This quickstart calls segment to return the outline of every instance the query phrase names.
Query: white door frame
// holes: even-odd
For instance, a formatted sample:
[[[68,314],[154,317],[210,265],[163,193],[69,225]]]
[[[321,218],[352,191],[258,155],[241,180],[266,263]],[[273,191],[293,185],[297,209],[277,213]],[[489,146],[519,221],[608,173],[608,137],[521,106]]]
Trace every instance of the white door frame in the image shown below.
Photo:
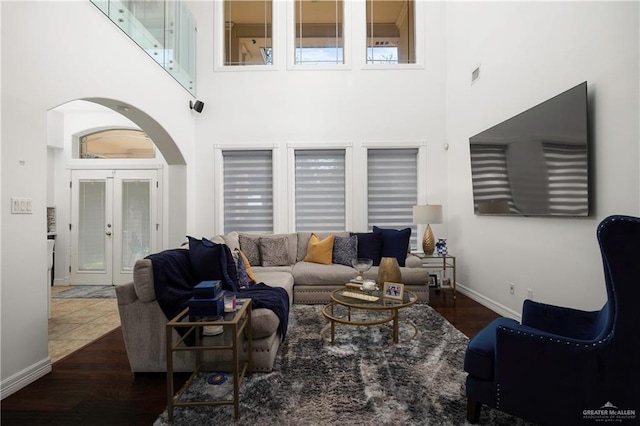
[[[127,263],[123,261],[123,225],[122,206],[123,196],[122,192],[123,182],[133,180],[149,181],[150,187],[149,247],[145,247],[146,252],[132,253],[138,258],[158,250],[162,243],[161,223],[162,217],[162,195],[161,184],[162,172],[161,167],[148,167],[116,168],[112,167],[90,168],[75,168],[70,170],[70,199],[71,207],[69,249],[70,256],[69,269],[70,284],[105,285],[117,285],[132,281],[132,267],[127,267]],[[90,179],[105,182],[106,191],[105,210],[105,270],[89,271],[78,271],[78,243],[79,234],[78,219],[79,181]],[[136,260],[128,257],[128,263]]]

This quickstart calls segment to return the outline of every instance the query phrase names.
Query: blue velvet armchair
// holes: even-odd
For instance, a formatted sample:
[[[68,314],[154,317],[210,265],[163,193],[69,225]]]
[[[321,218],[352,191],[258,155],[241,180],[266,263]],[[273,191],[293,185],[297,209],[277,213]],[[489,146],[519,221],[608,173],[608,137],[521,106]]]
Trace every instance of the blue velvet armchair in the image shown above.
[[[479,419],[483,404],[532,422],[553,425],[578,425],[613,421],[617,424],[640,424],[640,218],[619,215],[606,218],[598,226],[597,235],[602,255],[607,296],[607,301],[600,311],[589,312],[539,303],[529,300],[524,302],[521,324],[512,319],[498,318],[470,340],[465,356],[464,367],[466,372],[467,420],[475,424]]]

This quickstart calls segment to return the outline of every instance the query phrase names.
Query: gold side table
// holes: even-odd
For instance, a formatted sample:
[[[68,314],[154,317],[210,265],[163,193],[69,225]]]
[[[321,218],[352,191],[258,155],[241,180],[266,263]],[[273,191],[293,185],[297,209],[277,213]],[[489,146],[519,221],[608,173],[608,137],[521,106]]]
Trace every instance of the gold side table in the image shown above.
[[[239,418],[239,390],[247,372],[251,369],[252,339],[251,316],[251,298],[238,299],[239,308],[235,312],[225,313],[221,320],[213,321],[204,316],[191,320],[188,307],[166,324],[167,393],[167,408],[169,422],[173,421],[174,408],[180,406],[211,405],[233,405],[235,418]],[[202,371],[208,371],[230,363],[233,380],[233,399],[229,400],[199,401],[181,401],[182,397],[195,377]],[[180,351],[194,351],[196,358],[195,370],[178,393],[174,395],[173,366],[173,354]],[[229,333],[231,338],[229,343],[214,341],[221,344],[211,344],[203,336],[203,330],[205,326],[223,326],[223,334]],[[206,362],[202,359],[205,351],[232,351],[232,361]],[[176,327],[188,328],[178,341],[172,342],[173,332]],[[241,362],[241,355],[243,343],[246,339],[247,345],[247,359]],[[189,336],[193,336],[195,341],[194,346],[188,346],[185,341]]]
[[[449,286],[443,286],[440,282],[436,288],[445,290],[449,289],[452,290],[454,301],[456,298],[456,285],[457,281],[456,268],[456,257],[448,254],[444,256],[434,255],[428,255],[423,253],[413,252],[412,254],[422,259],[423,268],[431,270],[442,270],[442,278],[449,278],[446,271],[450,271],[451,278],[451,282]]]

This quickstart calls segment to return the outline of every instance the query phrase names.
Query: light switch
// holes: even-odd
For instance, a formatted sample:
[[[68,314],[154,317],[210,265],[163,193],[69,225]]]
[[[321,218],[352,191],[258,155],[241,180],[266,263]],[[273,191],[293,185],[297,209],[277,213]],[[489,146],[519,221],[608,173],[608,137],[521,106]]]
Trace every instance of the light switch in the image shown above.
[[[32,214],[32,199],[23,197],[11,197],[11,214]]]

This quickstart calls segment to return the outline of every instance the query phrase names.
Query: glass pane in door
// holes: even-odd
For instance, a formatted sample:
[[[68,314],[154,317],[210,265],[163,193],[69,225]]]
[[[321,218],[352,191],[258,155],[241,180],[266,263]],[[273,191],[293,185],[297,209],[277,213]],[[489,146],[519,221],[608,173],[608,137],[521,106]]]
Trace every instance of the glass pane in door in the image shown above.
[[[106,201],[106,182],[104,181],[79,181],[79,210],[78,225],[79,229],[78,254],[78,271],[105,271],[106,265],[106,253],[105,249],[106,211],[105,205]]]
[[[150,229],[150,190],[151,182],[148,180],[129,180],[123,179],[122,184],[122,237],[121,258],[123,270],[132,270],[136,260],[143,258],[150,253],[151,240]]]

